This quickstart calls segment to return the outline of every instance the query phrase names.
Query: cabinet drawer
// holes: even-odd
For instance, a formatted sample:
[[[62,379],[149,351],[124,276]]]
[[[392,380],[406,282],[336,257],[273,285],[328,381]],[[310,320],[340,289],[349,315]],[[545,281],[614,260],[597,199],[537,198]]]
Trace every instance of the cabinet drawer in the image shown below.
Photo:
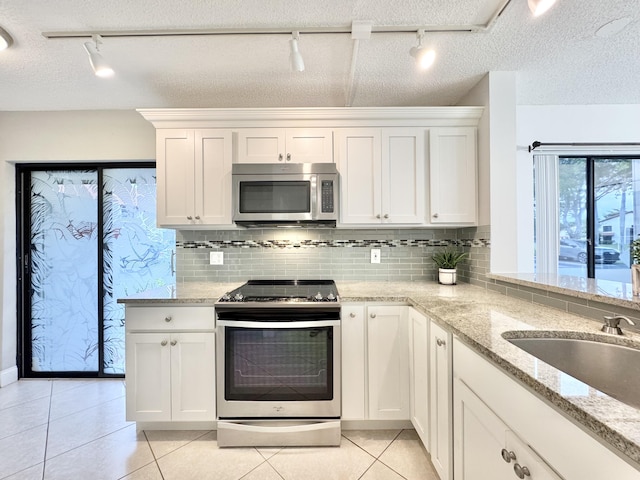
[[[214,330],[215,326],[214,306],[196,306],[165,305],[161,306],[139,307],[126,307],[126,332],[141,331],[165,331]]]

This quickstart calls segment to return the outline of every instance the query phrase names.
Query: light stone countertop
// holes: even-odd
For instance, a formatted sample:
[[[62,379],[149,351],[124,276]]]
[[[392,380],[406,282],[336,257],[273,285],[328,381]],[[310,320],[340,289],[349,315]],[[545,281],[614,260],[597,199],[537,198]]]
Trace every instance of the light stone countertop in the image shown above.
[[[640,334],[626,331],[624,338],[600,332],[598,322],[561,311],[529,303],[467,284],[445,286],[432,282],[348,282],[338,281],[337,285],[342,303],[356,302],[405,303],[411,305],[457,336],[465,343],[510,375],[514,377],[582,426],[597,439],[640,469],[640,410],[628,406],[552,367],[513,345],[502,337],[502,333],[538,330],[552,336],[562,336],[569,332],[580,338],[604,337],[640,348]],[[131,305],[139,305],[163,303],[201,303],[212,304],[224,293],[240,285],[240,283],[194,283],[179,284],[173,296],[168,292],[149,292],[117,301]]]
[[[545,291],[574,296],[574,297],[640,311],[640,297],[633,295],[631,283],[567,275],[531,273],[517,273],[505,274],[487,274],[488,278],[505,282],[512,284],[526,286]]]

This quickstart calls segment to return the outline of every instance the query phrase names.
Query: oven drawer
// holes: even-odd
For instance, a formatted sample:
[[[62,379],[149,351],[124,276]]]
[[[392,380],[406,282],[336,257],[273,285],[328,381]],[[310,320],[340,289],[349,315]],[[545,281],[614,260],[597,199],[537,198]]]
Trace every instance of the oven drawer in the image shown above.
[[[219,447],[226,447],[251,446],[255,447],[314,446],[339,446],[341,439],[341,426],[339,420],[324,421],[320,420],[294,420],[290,421],[282,420],[257,420],[253,421],[218,421],[217,428],[217,439]]]
[[[213,331],[215,327],[215,314],[214,307],[210,305],[203,306],[185,305],[174,305],[150,306],[126,306],[126,332],[149,331]]]

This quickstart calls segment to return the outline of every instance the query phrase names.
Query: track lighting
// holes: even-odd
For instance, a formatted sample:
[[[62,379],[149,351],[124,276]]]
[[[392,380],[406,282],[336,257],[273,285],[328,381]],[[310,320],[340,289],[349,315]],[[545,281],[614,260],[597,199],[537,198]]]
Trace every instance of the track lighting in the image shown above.
[[[6,31],[0,27],[0,51],[7,49],[13,44],[13,40],[10,34]]]
[[[298,48],[299,32],[295,31],[297,32],[293,32],[292,37],[289,41],[290,47],[290,54],[289,58],[290,66],[291,70],[301,72],[305,70],[304,62],[301,54]]]
[[[419,30],[416,35],[418,39],[418,45],[411,48],[410,55],[414,57],[417,65],[420,69],[425,70],[432,66],[435,60],[436,54],[434,50],[425,46],[422,46],[422,41],[424,37],[424,30]]]
[[[528,6],[532,13],[535,17],[539,16],[546,12],[557,0],[528,0]]]
[[[95,45],[90,42],[85,42],[84,47],[89,56],[90,63],[96,76],[103,77],[111,77],[114,73],[113,69],[109,66],[103,56],[99,52],[99,46],[102,42],[100,35],[92,35],[92,38]]]

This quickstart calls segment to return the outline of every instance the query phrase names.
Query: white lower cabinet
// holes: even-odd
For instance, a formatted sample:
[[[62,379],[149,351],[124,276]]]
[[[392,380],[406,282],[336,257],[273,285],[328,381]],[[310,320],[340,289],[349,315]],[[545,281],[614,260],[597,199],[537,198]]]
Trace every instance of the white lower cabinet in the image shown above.
[[[409,366],[407,320],[408,306],[368,306],[367,311],[367,341],[368,389],[369,419],[380,420],[409,420]]]
[[[639,478],[638,471],[538,397],[455,338],[453,348],[454,382],[454,480],[495,480],[525,478],[531,480],[581,480],[585,479],[604,480],[630,480]]]
[[[147,422],[212,422],[216,420],[215,403],[215,373],[214,308],[198,307],[171,307],[126,307],[126,417],[128,421]]]
[[[391,306],[356,304],[344,304],[342,310],[342,420],[409,420],[409,366],[407,316],[408,307],[400,305]]]
[[[409,308],[409,350],[410,360],[409,364],[410,370],[410,419],[417,433],[428,451],[430,450],[429,405],[429,320],[413,308]]]
[[[430,452],[433,465],[442,480],[450,480],[453,466],[452,448],[453,438],[453,415],[452,406],[453,390],[452,381],[453,377],[452,366],[452,335],[437,324],[431,320],[429,330],[429,372],[430,396],[429,406],[430,414]]]
[[[366,416],[366,340],[365,305],[342,305],[341,338],[342,346],[341,357],[342,361],[341,380],[342,404],[341,419],[346,420],[364,420]]]

